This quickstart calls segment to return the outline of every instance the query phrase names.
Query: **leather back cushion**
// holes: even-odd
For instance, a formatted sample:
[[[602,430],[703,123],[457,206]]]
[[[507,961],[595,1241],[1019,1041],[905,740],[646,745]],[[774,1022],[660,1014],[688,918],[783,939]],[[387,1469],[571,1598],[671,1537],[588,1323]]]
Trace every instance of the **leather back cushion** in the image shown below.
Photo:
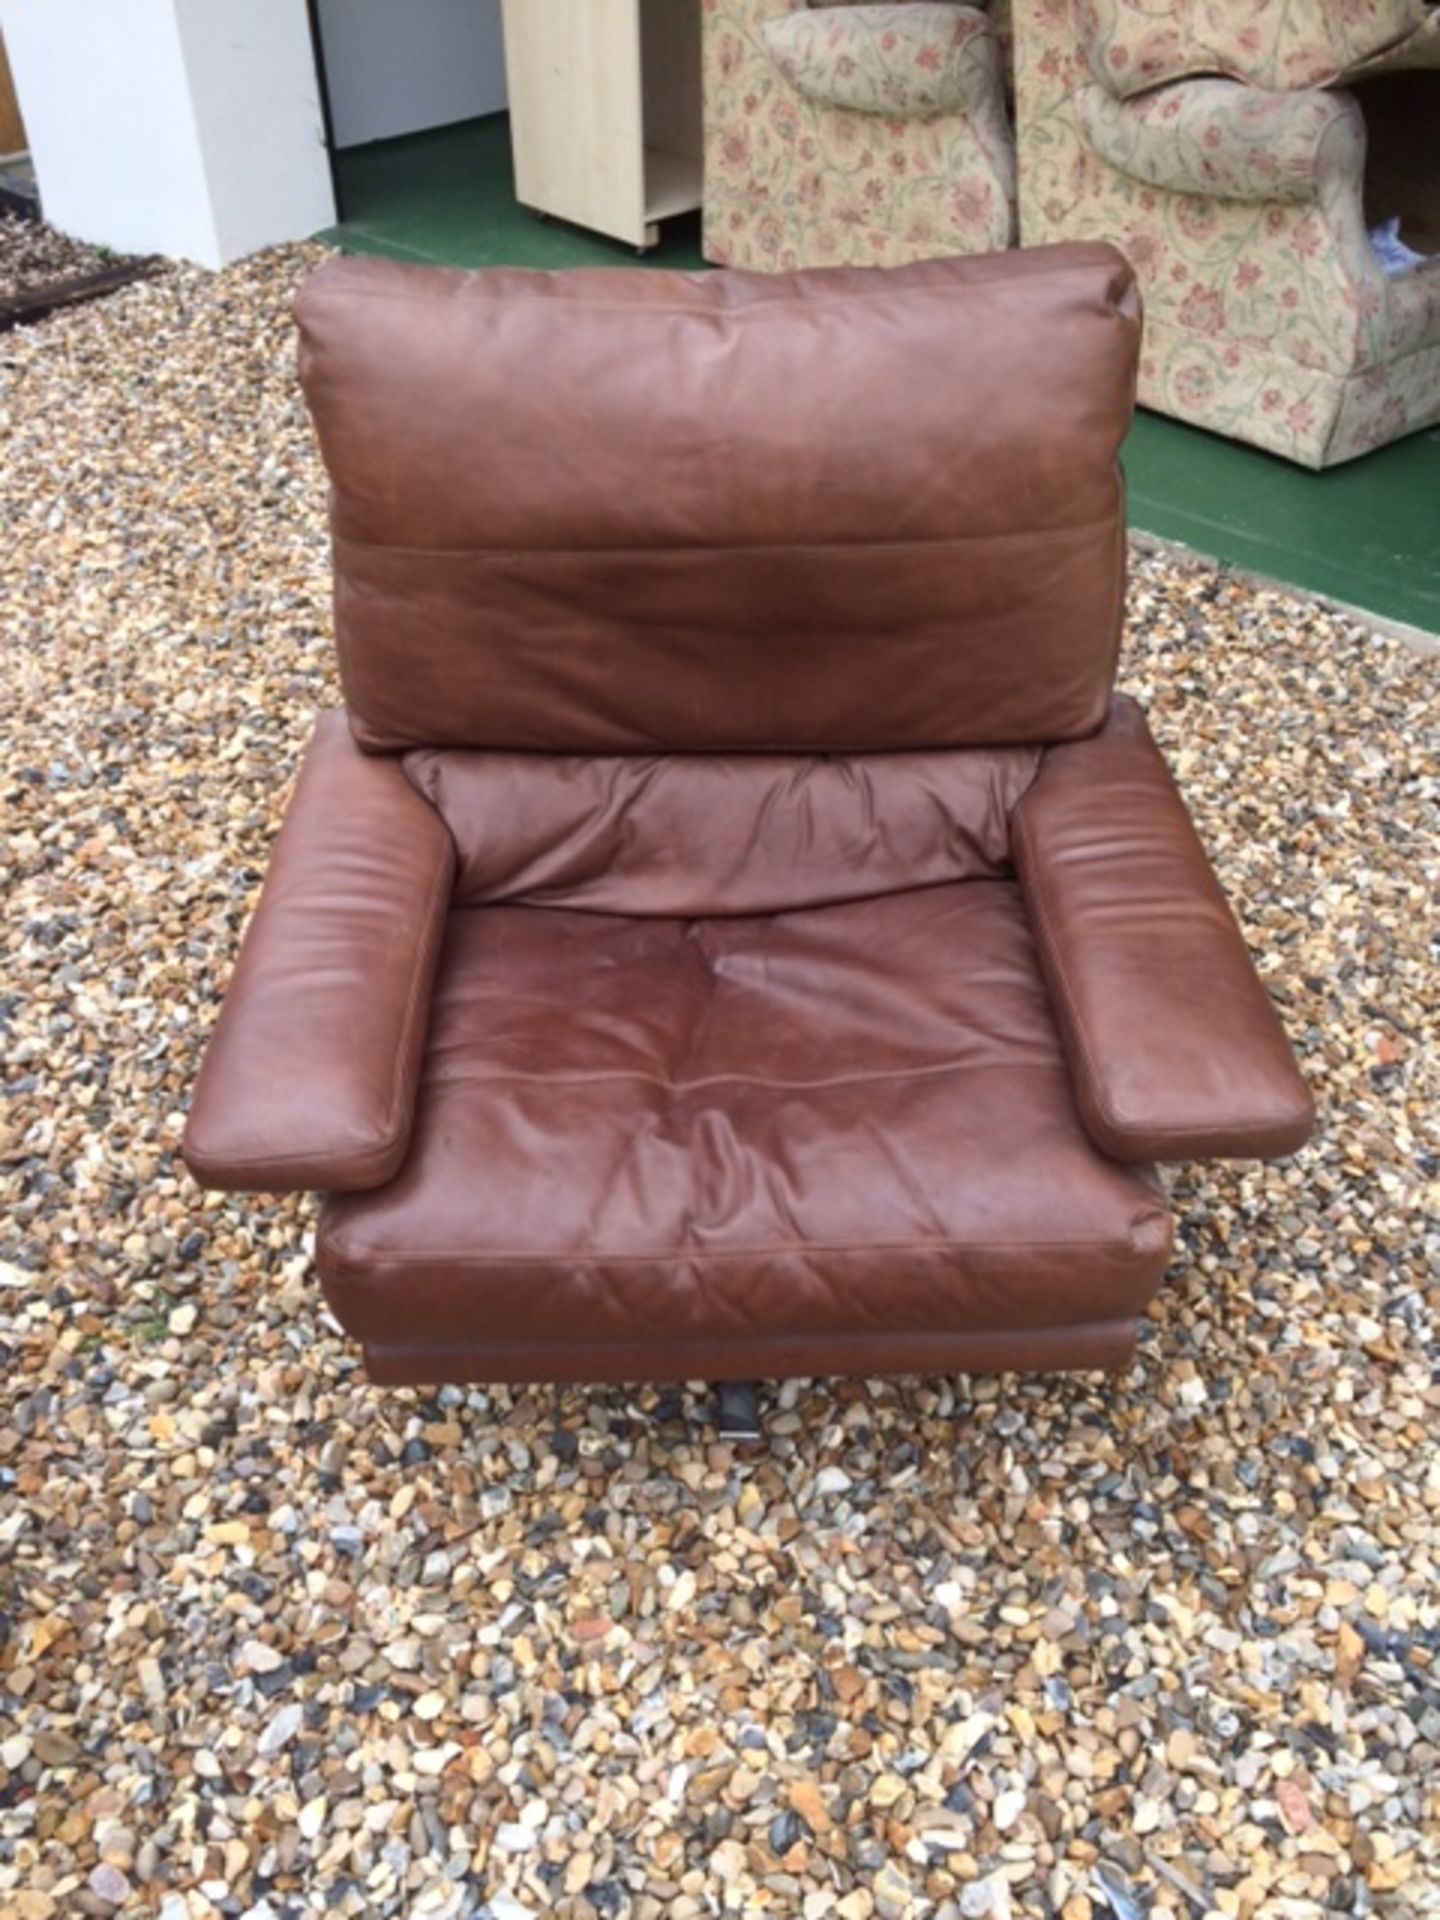
[[[344,692],[360,744],[375,750],[425,745],[600,751],[923,748],[1078,737],[1101,724],[1113,676],[1124,581],[1123,503],[1115,453],[1131,414],[1139,319],[1130,271],[1112,248],[1087,245],[933,262],[891,271],[843,269],[777,276],[605,270],[461,272],[350,258],[322,266],[297,300],[303,379],[333,487],[337,638]]]
[[[829,904],[963,879],[1009,874],[1009,817],[1039,767],[1039,747],[835,756],[763,755],[584,756],[423,749],[404,756],[405,773],[445,819],[457,847],[456,905],[519,903],[627,914],[683,917],[763,913]]]

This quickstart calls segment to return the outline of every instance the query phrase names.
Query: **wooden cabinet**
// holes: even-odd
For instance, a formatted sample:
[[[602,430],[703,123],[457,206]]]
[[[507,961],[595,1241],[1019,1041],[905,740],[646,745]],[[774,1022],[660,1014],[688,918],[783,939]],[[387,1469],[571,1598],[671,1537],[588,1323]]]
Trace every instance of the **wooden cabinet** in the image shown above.
[[[517,198],[526,206],[645,248],[657,242],[659,220],[700,206],[702,171],[700,0],[503,0],[505,54]]]
[[[27,142],[14,85],[5,51],[3,37],[0,37],[0,156],[7,157],[26,151]]]

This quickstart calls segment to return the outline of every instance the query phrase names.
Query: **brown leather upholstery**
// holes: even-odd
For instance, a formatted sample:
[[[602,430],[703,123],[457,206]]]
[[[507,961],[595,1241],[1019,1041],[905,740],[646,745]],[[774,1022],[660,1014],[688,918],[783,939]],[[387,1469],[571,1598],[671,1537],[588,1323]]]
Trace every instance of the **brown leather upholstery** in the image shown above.
[[[183,1147],[189,1168],[210,1188],[346,1191],[383,1184],[396,1172],[407,1151],[414,1097],[454,873],[454,844],[440,817],[411,789],[396,761],[360,754],[340,713],[321,717],[308,753],[197,1084]]]
[[[491,1367],[506,1375],[505,1348],[549,1327],[635,1353],[646,1335],[708,1353],[707,1374],[762,1372],[766,1337],[814,1340],[826,1370],[847,1359],[864,1371],[866,1339],[1065,1329],[1080,1319],[1132,1319],[1153,1294],[1166,1265],[1170,1226],[1162,1197],[1146,1174],[1102,1157],[1081,1130],[1019,892],[1012,881],[973,880],[789,914],[685,922],[509,907],[455,912],[436,991],[412,1154],[398,1178],[376,1193],[331,1200],[322,1219],[317,1260],[336,1316],[363,1339],[397,1347],[418,1327],[492,1351]]]
[[[1010,817],[1038,769],[1041,750],[1033,746],[951,752],[847,755],[544,756],[445,750],[406,755],[406,770],[449,827],[459,854],[454,903],[466,907],[517,902],[637,915],[690,916],[765,912],[865,898],[965,878],[994,878],[1010,873]]]
[[[1128,269],[1111,249],[1082,248],[928,263],[891,274],[843,268],[790,276],[397,269],[383,261],[337,260],[316,273],[298,300],[304,382],[333,484],[337,640],[344,693],[358,739],[371,748],[444,745],[594,752],[932,747],[1079,737],[1101,722],[1113,677],[1124,588],[1123,497],[1114,458],[1132,401],[1139,323]]]
[[[437,274],[367,262],[325,268],[301,300],[308,386],[336,489],[339,639],[351,714],[322,719],[196,1091],[185,1154],[208,1184],[326,1188],[316,1259],[328,1297],[380,1379],[738,1377],[769,1372],[1122,1364],[1166,1263],[1171,1225],[1151,1156],[1289,1151],[1312,1121],[1287,1045],[1138,708],[1110,697],[1120,580],[1116,448],[1127,421],[1137,334],[1127,274],[1114,254],[1095,249],[750,282],[742,276]]]
[[[1118,698],[1105,728],[1091,740],[1051,748],[1013,815],[1014,853],[1086,1128],[1098,1145],[1121,1160],[1275,1156],[1295,1151],[1313,1130],[1314,1110],[1274,1010],[1258,980],[1187,812],[1136,704]]]

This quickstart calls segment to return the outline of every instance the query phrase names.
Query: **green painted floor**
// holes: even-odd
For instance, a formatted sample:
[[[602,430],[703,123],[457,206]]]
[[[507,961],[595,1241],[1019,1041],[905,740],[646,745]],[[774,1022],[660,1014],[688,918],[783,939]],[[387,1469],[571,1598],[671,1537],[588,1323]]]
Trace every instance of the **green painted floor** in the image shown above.
[[[1139,413],[1125,447],[1131,525],[1253,572],[1315,592],[1390,620],[1440,635],[1440,430],[1425,431],[1340,467],[1316,474],[1252,448],[1156,414]]]
[[[1125,450],[1132,525],[1236,566],[1334,598],[1387,619],[1440,635],[1440,430],[1432,430],[1320,475],[1268,455],[1157,415],[1139,415]],[[537,217],[514,201],[506,116],[498,115],[339,153],[337,163],[342,223],[319,237],[350,251],[379,253],[399,259],[473,267],[508,264],[554,267],[603,264],[700,267],[698,215],[666,222],[661,244],[640,261],[630,247]]]
[[[510,265],[556,268],[584,265],[645,265],[689,269],[701,267],[698,213],[664,222],[661,243],[640,258],[632,246],[539,217],[515,201],[506,114],[498,114],[426,132],[341,151],[336,156],[341,225],[318,236],[352,252],[378,253],[399,259],[471,267]]]

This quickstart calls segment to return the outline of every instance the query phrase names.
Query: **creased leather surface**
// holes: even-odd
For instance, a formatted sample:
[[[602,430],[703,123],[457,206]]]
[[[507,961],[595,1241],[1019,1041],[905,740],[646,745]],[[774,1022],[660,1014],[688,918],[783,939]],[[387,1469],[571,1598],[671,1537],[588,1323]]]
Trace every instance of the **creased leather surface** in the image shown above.
[[[1081,1131],[1018,893],[1012,882],[978,880],[773,917],[662,921],[507,907],[455,912],[439,977],[410,1159],[383,1192],[327,1203],[316,1256],[334,1311],[365,1340],[405,1342],[438,1328],[454,1343],[533,1340],[545,1328],[568,1342],[750,1341],[762,1367],[765,1339],[1045,1328],[1132,1316],[1152,1295],[1166,1264],[1170,1222],[1150,1178],[1099,1156]]]
[[[339,664],[356,735],[369,749],[446,745],[574,751],[925,748],[1077,737],[1101,723],[1118,645],[1124,566],[1121,484],[1114,459],[1132,404],[1139,322],[1130,270],[1112,248],[1082,245],[879,270],[837,269],[787,276],[428,270],[354,258],[323,266],[298,297],[303,378],[331,481]]]
[[[689,916],[763,913],[863,898],[968,878],[994,878],[1009,874],[1009,815],[1039,766],[1040,748],[1024,747],[921,754],[904,753],[845,756],[689,755],[589,757],[447,750],[411,752],[405,772],[445,819],[457,848],[456,904],[469,907],[514,902],[634,915]]]
[[[277,1191],[325,1188],[338,1191],[378,1186],[390,1178],[406,1151],[435,965],[440,951],[454,868],[451,840],[439,816],[409,785],[397,760],[367,757],[355,746],[343,713],[333,712],[319,718],[198,1080],[182,1145],[187,1166],[207,1187]]]
[[[1294,1151],[1311,1135],[1314,1105],[1182,801],[1136,703],[1119,696],[1104,730],[1091,740],[1050,748],[1014,816],[1013,848],[1087,1129],[1099,1146],[1120,1158],[1269,1157]]]

